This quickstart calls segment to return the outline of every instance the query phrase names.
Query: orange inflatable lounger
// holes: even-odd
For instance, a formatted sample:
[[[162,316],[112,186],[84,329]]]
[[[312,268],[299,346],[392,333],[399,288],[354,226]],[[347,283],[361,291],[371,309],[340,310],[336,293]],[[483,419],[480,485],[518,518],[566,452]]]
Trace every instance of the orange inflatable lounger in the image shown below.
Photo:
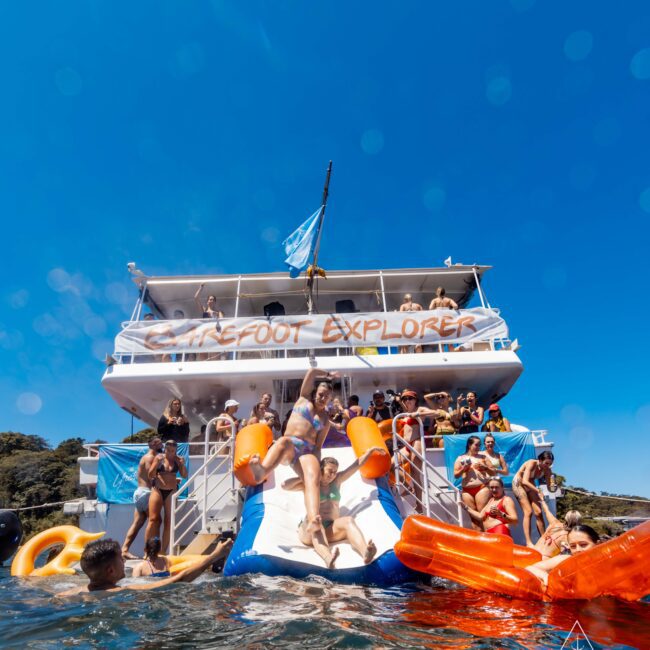
[[[650,593],[650,521],[618,537],[569,559],[550,572],[548,588],[524,568],[542,559],[537,551],[516,545],[507,536],[476,532],[436,521],[423,516],[411,516],[405,521],[400,540],[395,547],[396,556],[409,568],[441,577],[479,590],[500,593],[519,598],[536,600],[589,599],[605,595],[613,596],[627,600],[637,600]]]
[[[269,448],[273,442],[273,435],[271,429],[265,424],[257,423],[245,427],[237,433],[235,440],[234,461],[234,467],[235,475],[242,484],[248,486],[253,486],[257,484],[249,465],[250,458],[254,455],[259,455],[262,461],[267,453]]]
[[[364,454],[370,447],[379,447],[386,451],[384,455],[374,453],[360,469],[361,475],[367,479],[373,479],[378,478],[386,474],[390,469],[391,460],[385,443],[378,425],[375,421],[369,418],[361,416],[358,416],[351,419],[347,426],[347,433],[357,458]]]

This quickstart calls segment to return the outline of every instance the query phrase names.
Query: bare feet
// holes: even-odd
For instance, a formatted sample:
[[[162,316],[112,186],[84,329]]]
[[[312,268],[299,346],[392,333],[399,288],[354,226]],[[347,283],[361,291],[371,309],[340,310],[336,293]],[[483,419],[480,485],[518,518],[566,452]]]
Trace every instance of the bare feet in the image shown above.
[[[339,556],[340,552],[339,546],[335,547],[331,555],[331,558],[327,566],[331,569],[334,568],[334,564]]]
[[[369,539],[363,558],[365,564],[369,564],[373,559],[376,554],[377,549],[373,541]]]
[[[122,550],[122,556],[124,560],[136,560],[140,559],[135,555],[129,552],[130,551],[126,551]]]
[[[217,559],[225,557],[230,551],[233,545],[233,540],[229,538],[218,543],[215,549],[211,555]]]
[[[306,525],[306,532],[310,534],[316,533],[322,530],[322,520],[320,515],[317,515],[313,520]]]
[[[255,454],[251,456],[248,464],[255,480],[258,484],[262,482],[265,477],[264,469],[261,465],[260,456],[259,454]]]

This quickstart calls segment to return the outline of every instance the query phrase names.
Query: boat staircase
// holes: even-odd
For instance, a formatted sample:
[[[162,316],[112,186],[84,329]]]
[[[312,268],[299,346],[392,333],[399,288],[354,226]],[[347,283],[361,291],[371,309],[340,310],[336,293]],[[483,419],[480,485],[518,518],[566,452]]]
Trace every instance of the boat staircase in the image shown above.
[[[203,463],[188,479],[172,497],[170,536],[170,548],[172,554],[203,554],[209,552],[220,535],[237,535],[244,498],[244,488],[239,485],[234,473],[234,444],[236,432],[236,425],[233,419],[227,416],[218,416],[207,422],[204,446]],[[217,423],[225,423],[230,427],[230,437],[227,441],[209,442],[210,433],[215,430]]]

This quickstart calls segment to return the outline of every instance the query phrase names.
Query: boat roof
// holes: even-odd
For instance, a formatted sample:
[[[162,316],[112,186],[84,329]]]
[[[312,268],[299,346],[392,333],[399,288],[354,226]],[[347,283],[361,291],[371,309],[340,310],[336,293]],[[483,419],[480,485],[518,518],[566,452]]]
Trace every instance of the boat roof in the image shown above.
[[[150,276],[135,273],[132,280],[141,288],[146,287],[145,304],[160,318],[172,318],[175,311],[180,310],[185,317],[201,317],[193,296],[200,284],[204,285],[201,296],[204,303],[209,295],[215,295],[218,307],[227,316],[244,316],[264,313],[264,306],[275,301],[281,302],[287,315],[306,313],[307,289],[305,275],[292,279],[286,271],[258,274],[198,275],[182,276]],[[475,276],[480,278],[491,266],[455,264],[449,267],[327,271],[327,278],[318,278],[315,285],[314,299],[317,312],[328,313],[347,311],[336,304],[342,300],[353,300],[354,307],[351,311],[368,312],[398,309],[405,293],[411,293],[414,301],[421,304],[426,309],[438,286],[444,287],[447,296],[463,307],[469,304],[476,288]]]

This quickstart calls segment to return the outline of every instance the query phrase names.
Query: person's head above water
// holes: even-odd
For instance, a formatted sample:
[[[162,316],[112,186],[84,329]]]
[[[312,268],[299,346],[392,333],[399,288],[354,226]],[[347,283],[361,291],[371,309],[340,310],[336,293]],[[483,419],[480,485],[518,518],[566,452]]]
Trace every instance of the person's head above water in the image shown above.
[[[145,557],[150,560],[154,560],[160,552],[161,548],[161,541],[159,537],[156,536],[151,538],[146,541],[144,547]]]
[[[335,458],[331,457],[326,457],[321,460],[320,464],[321,472],[321,482],[328,484],[332,482],[336,477],[339,467],[339,463]]]
[[[570,552],[573,555],[589,550],[594,547],[599,543],[600,539],[598,534],[594,529],[587,525],[580,524],[575,526],[568,531],[568,544]]]
[[[117,541],[110,539],[103,539],[90,542],[85,548],[81,556],[80,563],[81,567],[85,574],[89,577],[91,584],[114,584],[125,577],[124,566],[120,545]]]

